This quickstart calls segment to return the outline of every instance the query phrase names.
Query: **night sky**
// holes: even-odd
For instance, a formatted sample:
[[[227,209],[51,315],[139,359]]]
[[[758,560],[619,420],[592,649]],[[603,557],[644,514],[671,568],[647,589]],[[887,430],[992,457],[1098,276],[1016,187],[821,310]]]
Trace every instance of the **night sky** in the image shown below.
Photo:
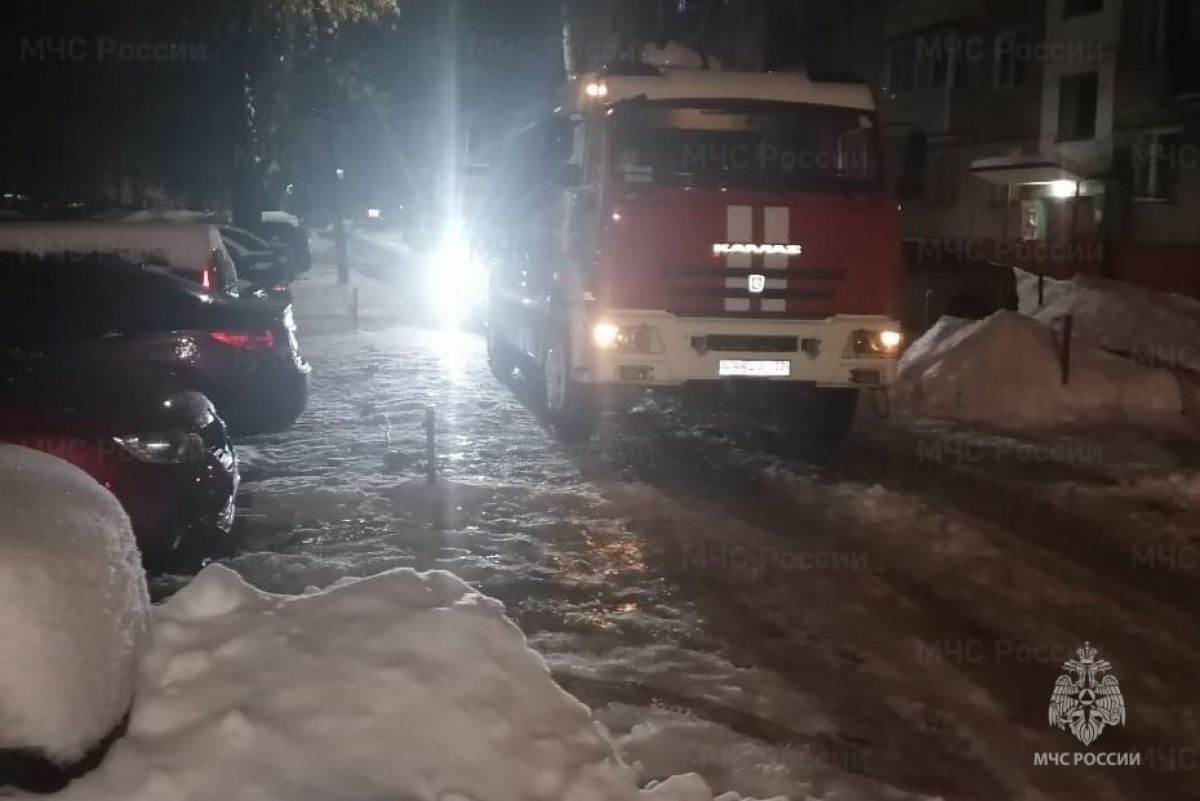
[[[227,207],[239,181],[262,186],[264,208],[284,204],[283,192],[290,184],[294,205],[320,204],[322,178],[343,166],[349,194],[367,204],[402,204],[429,189],[429,168],[448,141],[475,149],[477,138],[538,114],[563,79],[562,10],[560,0],[407,0],[389,13],[389,0],[338,0],[331,7],[351,13],[366,6],[367,18],[341,20],[332,34],[328,18],[314,18],[304,0],[116,0],[104,3],[72,1],[52,4],[9,3],[0,40],[0,82],[8,123],[0,132],[0,191],[29,193],[43,203],[85,200],[94,205]],[[797,2],[768,2],[773,22],[765,45],[779,66],[794,60],[802,41],[819,42],[820,12],[800,20]],[[624,3],[618,14],[635,36],[655,37],[662,20],[654,3]],[[664,5],[675,27],[695,26],[706,18],[705,3],[671,3]],[[451,104],[463,113],[455,120],[446,115]]]

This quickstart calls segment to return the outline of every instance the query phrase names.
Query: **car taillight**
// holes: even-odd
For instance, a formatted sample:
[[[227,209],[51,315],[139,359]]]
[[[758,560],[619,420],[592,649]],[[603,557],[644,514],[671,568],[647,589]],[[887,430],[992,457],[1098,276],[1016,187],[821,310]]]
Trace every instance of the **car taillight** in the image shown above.
[[[206,292],[211,291],[214,283],[214,268],[211,260],[205,263],[202,269],[201,278],[201,288]]]
[[[220,331],[210,332],[210,337],[215,341],[228,346],[246,349],[271,349],[275,347],[276,340],[273,332],[268,330],[257,332],[242,332]]]

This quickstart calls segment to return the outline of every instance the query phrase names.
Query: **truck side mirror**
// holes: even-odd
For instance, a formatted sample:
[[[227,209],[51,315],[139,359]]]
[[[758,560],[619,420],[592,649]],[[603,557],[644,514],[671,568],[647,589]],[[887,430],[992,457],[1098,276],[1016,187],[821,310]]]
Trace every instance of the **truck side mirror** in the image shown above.
[[[560,188],[567,189],[575,188],[581,185],[583,181],[583,171],[581,165],[569,162],[558,164],[555,178],[555,182]]]

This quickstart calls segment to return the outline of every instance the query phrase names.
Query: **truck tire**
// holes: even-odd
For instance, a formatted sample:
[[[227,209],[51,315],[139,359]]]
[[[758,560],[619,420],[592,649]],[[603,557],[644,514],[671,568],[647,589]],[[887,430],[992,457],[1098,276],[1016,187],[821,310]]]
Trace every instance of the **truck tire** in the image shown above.
[[[789,428],[793,439],[797,444],[827,447],[839,444],[849,433],[856,415],[859,391],[855,389],[814,389],[801,394],[790,413]]]
[[[519,365],[519,355],[516,348],[496,336],[494,326],[489,324],[486,336],[488,364],[493,374],[503,383],[508,383],[511,379],[512,373]]]
[[[542,363],[541,375],[542,399],[546,417],[555,434],[561,439],[568,442],[585,442],[593,436],[599,420],[599,411],[596,393],[592,386],[574,380],[571,348],[569,336],[564,326],[551,338]]]

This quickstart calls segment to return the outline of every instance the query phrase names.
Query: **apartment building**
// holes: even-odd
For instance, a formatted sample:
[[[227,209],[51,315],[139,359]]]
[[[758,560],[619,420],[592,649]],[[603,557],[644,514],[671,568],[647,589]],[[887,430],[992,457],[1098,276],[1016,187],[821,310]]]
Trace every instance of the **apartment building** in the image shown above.
[[[1081,270],[1200,295],[1200,235],[1200,153],[1197,129],[1200,91],[1200,0],[891,0],[884,13],[884,68],[878,84],[893,162],[915,162],[914,179],[901,182],[906,237],[951,247],[971,247],[972,254],[1059,276]]]

